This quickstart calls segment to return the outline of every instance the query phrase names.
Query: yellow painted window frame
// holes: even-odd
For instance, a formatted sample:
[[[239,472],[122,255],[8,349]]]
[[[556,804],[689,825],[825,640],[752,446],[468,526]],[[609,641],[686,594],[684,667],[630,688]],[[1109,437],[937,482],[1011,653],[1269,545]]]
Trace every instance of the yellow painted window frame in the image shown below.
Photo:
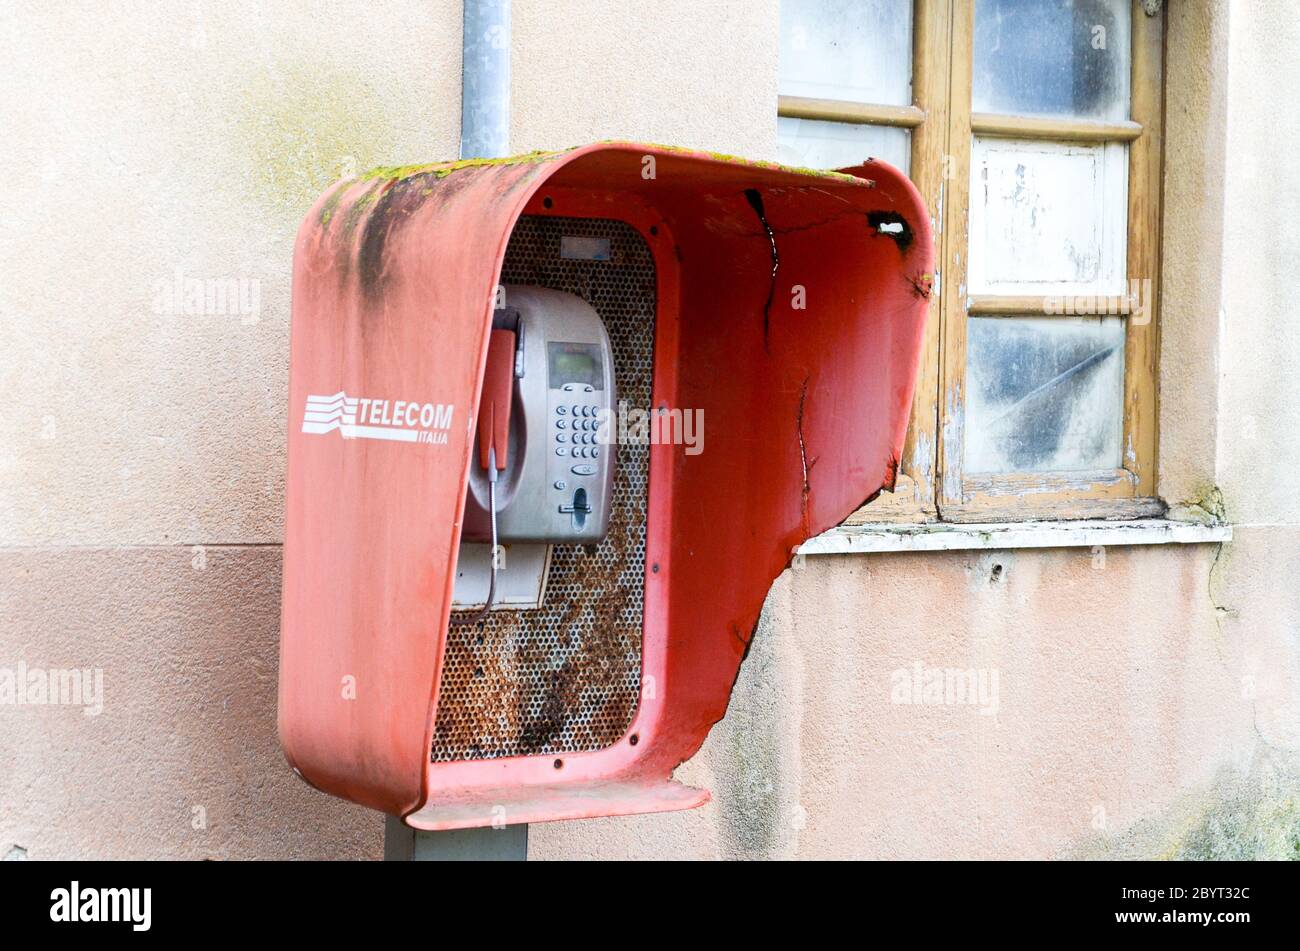
[[[1163,138],[1164,16],[1160,6],[1132,0],[1132,61],[1130,120],[1112,123],[972,113],[971,98],[975,0],[913,0],[913,105],[899,106],[780,96],[779,116],[900,127],[911,129],[910,175],[926,201],[934,225],[940,269],[930,307],[926,338],[898,486],[851,516],[849,522],[1004,521],[1081,518],[1132,518],[1160,514],[1164,509],[1156,494],[1160,244]],[[965,474],[962,465],[967,321],[970,315],[1051,316],[1043,298],[966,295],[971,145],[975,134],[1020,139],[1128,143],[1128,195],[1127,286],[1142,288],[1145,321],[1126,321],[1123,415],[1123,467],[1098,472]]]

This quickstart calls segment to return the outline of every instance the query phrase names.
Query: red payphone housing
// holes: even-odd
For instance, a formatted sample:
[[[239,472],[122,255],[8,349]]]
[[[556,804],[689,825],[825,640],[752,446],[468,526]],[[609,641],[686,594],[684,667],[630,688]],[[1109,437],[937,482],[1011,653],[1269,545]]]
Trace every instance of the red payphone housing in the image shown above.
[[[602,143],[562,152],[379,171],[335,185],[311,210],[296,241],[294,270],[279,709],[280,742],[297,773],[317,787],[430,830],[660,811],[699,806],[709,795],[670,778],[723,715],[768,589],[802,541],[833,526],[894,480],[906,428],[933,276],[933,244],[928,213],[906,176],[876,161],[841,173],[800,170],[657,146]],[[640,279],[652,373],[641,380],[652,410],[700,409],[708,433],[702,453],[664,442],[646,448],[644,494],[620,524],[639,538],[633,573],[639,637],[602,651],[598,636],[561,665],[545,654],[511,659],[499,685],[466,690],[499,674],[465,661],[492,630],[456,622],[450,607],[470,466],[479,462],[473,433],[483,396],[496,293],[515,229],[557,222],[603,224],[628,233],[627,254],[645,257]],[[575,620],[586,604],[588,627],[631,616],[603,611],[599,588],[615,580],[593,566],[582,600],[577,588],[547,593],[573,608],[554,617],[559,640],[584,637]],[[520,260],[509,266],[545,284],[558,273]],[[612,668],[619,684],[595,695],[582,686]],[[479,747],[477,732],[500,734]]]

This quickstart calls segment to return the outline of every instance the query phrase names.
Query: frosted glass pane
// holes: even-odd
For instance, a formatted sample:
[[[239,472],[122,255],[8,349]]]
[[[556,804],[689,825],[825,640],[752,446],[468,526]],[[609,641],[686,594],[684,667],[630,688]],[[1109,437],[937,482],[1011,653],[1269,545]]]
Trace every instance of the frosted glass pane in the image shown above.
[[[897,105],[911,105],[911,61],[912,3],[908,0],[780,0],[779,93],[784,95]]]
[[[860,164],[867,158],[882,159],[907,174],[909,166],[910,131],[898,128],[789,118],[778,118],[778,160],[784,164],[821,169],[836,169]]]
[[[968,473],[1043,472],[1115,469],[1121,467],[1125,319],[1121,318],[1012,318],[970,318],[967,339],[967,406],[965,433],[965,468]]]
[[[1125,120],[1129,115],[1130,55],[1130,0],[976,0],[972,107],[975,112],[986,112],[1071,117],[1104,120]]]
[[[968,284],[970,294],[1055,295],[1118,295],[1124,292],[1127,238],[1127,146],[1122,143],[1098,144],[1071,144],[976,137],[972,149],[970,189],[970,260]]]

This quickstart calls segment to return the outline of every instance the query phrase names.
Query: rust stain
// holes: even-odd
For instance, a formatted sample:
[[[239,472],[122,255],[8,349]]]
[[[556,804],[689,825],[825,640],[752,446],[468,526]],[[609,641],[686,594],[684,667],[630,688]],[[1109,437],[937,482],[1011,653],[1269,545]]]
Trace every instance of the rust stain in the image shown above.
[[[477,752],[478,757],[500,755],[501,748],[494,738],[517,735],[520,725],[509,717],[519,706],[510,699],[518,694],[518,687],[508,662],[512,652],[507,647],[519,634],[520,618],[513,612],[498,612],[493,615],[493,624],[455,625],[449,628],[447,658],[441,689],[445,694],[455,694],[459,699],[456,704],[440,704],[435,731],[437,744]]]
[[[646,492],[648,481],[648,446],[619,446],[609,532],[596,546],[555,546],[545,606],[532,611],[493,611],[476,640],[465,640],[464,614],[452,617],[432,755],[435,762],[598,750],[618,741],[633,719],[640,695]],[[508,283],[537,283],[579,293],[598,310],[610,331],[620,392],[632,405],[645,406],[651,401],[653,325],[640,305],[653,302],[655,283],[649,249],[626,224],[526,215],[511,241],[501,279]],[[557,260],[560,236],[576,232],[613,235],[614,261],[604,264]]]
[[[895,490],[900,463],[899,457],[891,452],[886,465],[884,484],[883,488],[891,493]]]
[[[907,277],[908,282],[911,284],[915,296],[927,300],[931,297],[933,285],[933,275],[929,273],[925,273],[915,277]]]

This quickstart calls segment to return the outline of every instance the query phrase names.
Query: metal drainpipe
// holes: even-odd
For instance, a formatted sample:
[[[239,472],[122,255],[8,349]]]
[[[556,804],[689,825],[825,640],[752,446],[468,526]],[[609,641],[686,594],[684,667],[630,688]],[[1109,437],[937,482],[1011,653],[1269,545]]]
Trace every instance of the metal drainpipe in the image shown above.
[[[462,111],[460,158],[499,158],[509,155],[511,0],[463,0]]]
[[[461,158],[497,158],[509,155],[511,0],[463,0],[463,16]],[[484,828],[439,832],[415,831],[393,815],[385,818],[385,859],[398,861],[527,860],[527,824],[512,825],[502,829]]]

